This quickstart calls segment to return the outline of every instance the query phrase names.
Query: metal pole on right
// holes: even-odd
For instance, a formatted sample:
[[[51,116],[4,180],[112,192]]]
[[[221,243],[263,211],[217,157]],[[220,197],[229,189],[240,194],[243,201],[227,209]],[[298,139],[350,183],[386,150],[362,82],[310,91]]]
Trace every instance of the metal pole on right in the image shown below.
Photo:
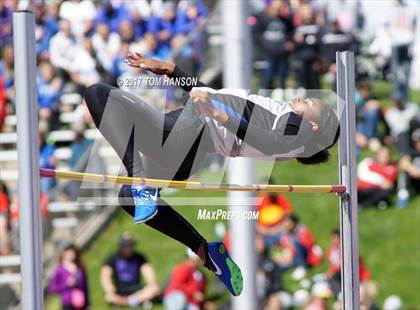
[[[336,53],[337,90],[338,112],[340,119],[339,162],[339,170],[340,184],[346,186],[347,192],[341,195],[340,202],[341,267],[341,277],[342,299],[343,306],[345,310],[355,310],[359,309],[360,298],[359,297],[359,257],[358,234],[358,213],[356,179],[356,134],[355,101],[354,103],[355,92],[354,53],[347,51]]]

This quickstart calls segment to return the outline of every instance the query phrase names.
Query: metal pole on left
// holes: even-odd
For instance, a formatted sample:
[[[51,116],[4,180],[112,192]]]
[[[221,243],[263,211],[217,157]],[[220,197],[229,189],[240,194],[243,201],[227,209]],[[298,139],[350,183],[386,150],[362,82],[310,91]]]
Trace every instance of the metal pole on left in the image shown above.
[[[29,11],[18,11],[13,14],[13,31],[15,86],[16,92],[17,136],[18,164],[18,195],[20,207],[20,244],[21,266],[21,309],[43,309],[42,262],[42,243],[40,203],[39,153],[38,132],[38,117],[36,83],[35,23],[34,14]]]

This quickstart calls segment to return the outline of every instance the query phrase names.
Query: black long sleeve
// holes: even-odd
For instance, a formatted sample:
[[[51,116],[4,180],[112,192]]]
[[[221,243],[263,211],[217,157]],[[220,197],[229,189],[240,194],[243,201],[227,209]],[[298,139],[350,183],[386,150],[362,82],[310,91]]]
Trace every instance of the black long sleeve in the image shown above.
[[[177,66],[176,65],[173,72],[171,75],[167,75],[171,78],[194,78],[183,71]],[[182,84],[181,87],[187,92],[192,91],[190,90],[194,87],[209,87],[206,84],[198,80],[196,85],[189,85]]]

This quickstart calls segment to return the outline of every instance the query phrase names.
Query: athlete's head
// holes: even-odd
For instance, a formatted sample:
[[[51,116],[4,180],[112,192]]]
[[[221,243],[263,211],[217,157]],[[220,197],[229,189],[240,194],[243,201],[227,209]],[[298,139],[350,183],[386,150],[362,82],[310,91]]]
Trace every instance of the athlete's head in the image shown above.
[[[304,164],[320,164],[328,161],[330,154],[328,150],[330,148],[337,142],[340,130],[338,117],[330,106],[315,98],[308,98],[304,99],[297,97],[289,102],[290,105],[295,113],[299,114],[302,118],[308,122],[314,134],[314,138],[309,141],[304,147],[308,150],[312,150],[314,155],[298,157],[297,162]]]

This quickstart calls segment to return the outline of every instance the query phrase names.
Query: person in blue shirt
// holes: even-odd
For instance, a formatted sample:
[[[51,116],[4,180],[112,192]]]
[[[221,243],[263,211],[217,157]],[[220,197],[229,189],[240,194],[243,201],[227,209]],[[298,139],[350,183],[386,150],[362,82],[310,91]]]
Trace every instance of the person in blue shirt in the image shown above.
[[[52,3],[47,6],[47,12],[38,17],[36,21],[38,27],[42,30],[42,35],[37,39],[36,46],[36,51],[37,55],[40,55],[42,59],[48,59],[49,42],[53,35],[57,33],[59,29],[58,18],[58,11],[59,7],[56,3]]]
[[[203,55],[205,50],[206,44],[206,39],[204,33],[203,28],[205,21],[206,14],[206,10],[202,2],[198,0],[194,1],[190,1],[186,2],[185,8],[179,8],[177,13],[176,24],[176,34],[188,36],[192,47],[195,51],[196,55]],[[204,61],[201,58],[200,61]]]
[[[39,114],[41,119],[45,119],[49,122],[51,127],[55,128],[54,117],[58,115],[59,109],[59,100],[62,94],[62,82],[61,78],[57,76],[54,68],[50,62],[42,62],[39,66],[39,77],[37,90],[38,92],[38,96]]]
[[[132,18],[129,12],[122,2],[118,4],[108,0],[103,2],[103,3],[98,10],[97,16],[95,20],[95,25],[99,23],[107,23],[109,27],[112,32],[118,32],[119,26],[122,21],[127,20],[131,22]]]
[[[13,49],[13,45],[9,43],[2,48],[2,52],[0,60],[0,74],[3,78],[4,87],[6,91],[7,99],[12,100],[14,96],[14,62]]]
[[[55,169],[57,161],[54,155],[55,149],[54,145],[47,142],[46,135],[46,130],[40,130],[39,135],[39,141],[40,145],[39,164],[40,168],[51,169]],[[48,195],[53,187],[56,185],[55,179],[47,178],[41,178],[40,183],[41,189],[41,193]]]
[[[195,0],[197,1],[191,1],[186,2],[185,9],[181,9],[177,11],[176,30],[176,34],[188,34],[202,22],[203,22],[207,14],[206,10],[204,6],[201,1]]]
[[[147,47],[147,51],[145,53],[146,56],[154,58],[161,60],[165,60],[169,57],[170,47],[165,45],[159,46],[156,37],[149,33],[144,36],[144,43],[145,41]]]
[[[76,122],[72,126],[75,133],[75,137],[73,142],[70,147],[71,149],[71,156],[67,161],[71,170],[74,171],[83,171],[86,167],[87,163],[81,165],[81,162],[85,161],[85,155],[90,149],[92,145],[93,141],[84,137],[85,125],[84,123],[80,124]],[[76,200],[78,196],[81,182],[77,181],[71,181],[65,186],[64,191],[68,197],[72,200]]]
[[[158,39],[159,45],[169,46],[171,40],[177,31],[176,26],[176,8],[175,3],[171,2],[163,3],[163,10],[161,16],[154,16],[150,18],[148,25],[148,29],[150,33],[151,33]]]
[[[128,70],[129,70],[129,67],[124,60],[129,50],[129,43],[122,40],[119,54],[113,59],[112,63],[112,67],[111,71],[113,79],[116,81],[118,77],[119,77]],[[117,83],[112,83],[115,84]]]
[[[355,95],[356,113],[356,117],[357,133],[356,140],[358,148],[363,148],[370,147],[376,143],[371,141],[377,141],[379,137],[378,128],[381,119],[380,102],[376,98],[371,95],[371,85],[367,80],[358,82],[358,83]],[[360,152],[358,149],[358,156]]]

